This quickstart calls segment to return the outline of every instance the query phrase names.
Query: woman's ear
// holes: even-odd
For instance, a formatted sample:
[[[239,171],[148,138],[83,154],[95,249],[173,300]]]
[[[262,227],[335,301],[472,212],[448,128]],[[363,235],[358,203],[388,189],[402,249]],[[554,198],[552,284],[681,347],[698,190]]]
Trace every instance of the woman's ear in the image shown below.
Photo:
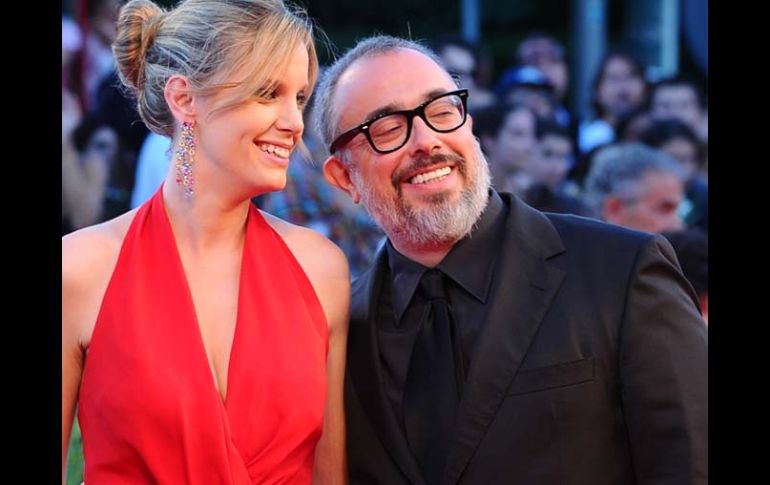
[[[191,92],[189,81],[184,76],[178,75],[173,75],[168,80],[164,89],[164,97],[169,108],[172,114],[178,123],[187,122],[193,122],[195,119],[195,99]]]
[[[348,166],[341,160],[334,156],[330,156],[325,162],[323,168],[324,176],[329,183],[337,187],[346,193],[354,203],[358,204],[360,201],[360,195],[353,184]]]

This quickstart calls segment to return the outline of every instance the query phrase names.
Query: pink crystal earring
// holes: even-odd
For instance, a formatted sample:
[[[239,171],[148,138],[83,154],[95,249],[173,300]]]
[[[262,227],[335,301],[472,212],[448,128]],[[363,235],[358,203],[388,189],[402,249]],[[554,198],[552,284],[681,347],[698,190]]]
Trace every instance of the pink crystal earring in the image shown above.
[[[180,138],[175,153],[176,162],[175,163],[177,177],[176,182],[183,187],[184,192],[187,197],[192,197],[194,193],[194,181],[193,170],[195,147],[194,131],[193,130],[194,123],[186,122],[182,122]]]

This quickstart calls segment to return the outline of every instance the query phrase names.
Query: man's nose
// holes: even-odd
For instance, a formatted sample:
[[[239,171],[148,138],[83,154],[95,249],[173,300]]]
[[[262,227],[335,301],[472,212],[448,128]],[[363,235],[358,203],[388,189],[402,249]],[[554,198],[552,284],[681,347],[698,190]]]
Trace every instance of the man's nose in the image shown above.
[[[432,129],[421,117],[415,116],[413,120],[412,129],[410,134],[410,138],[407,142],[410,154],[416,154],[420,152],[430,155],[435,150],[440,148],[442,144],[437,132]]]

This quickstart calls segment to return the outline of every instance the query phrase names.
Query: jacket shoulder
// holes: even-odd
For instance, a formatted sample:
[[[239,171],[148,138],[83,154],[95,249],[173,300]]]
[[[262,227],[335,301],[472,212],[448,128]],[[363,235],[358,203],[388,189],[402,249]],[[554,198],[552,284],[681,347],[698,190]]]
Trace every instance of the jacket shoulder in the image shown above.
[[[380,293],[379,289],[387,269],[387,253],[383,247],[376,253],[373,264],[364,272],[352,281],[351,286],[351,307],[350,318],[351,324],[358,322],[365,322],[373,305],[373,298]]]
[[[604,248],[608,246],[616,248],[629,250],[638,249],[650,243],[657,236],[653,234],[634,230],[607,223],[591,218],[567,214],[544,213],[567,246],[577,243],[597,248]]]

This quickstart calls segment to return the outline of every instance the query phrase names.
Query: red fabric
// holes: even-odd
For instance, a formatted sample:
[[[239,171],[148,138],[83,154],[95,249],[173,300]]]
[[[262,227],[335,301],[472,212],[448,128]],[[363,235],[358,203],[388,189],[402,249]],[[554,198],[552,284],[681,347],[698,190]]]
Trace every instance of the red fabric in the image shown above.
[[[314,451],[321,432],[326,390],[326,358],[329,328],[312,286],[288,248],[253,205],[249,210],[241,273],[237,323],[229,365],[226,401],[222,402],[208,363],[185,276],[160,190],[137,213],[126,236],[101,308],[87,354],[80,392],[78,416],[82,432],[85,464],[85,483],[133,484],[140,483],[181,484],[310,484]]]

